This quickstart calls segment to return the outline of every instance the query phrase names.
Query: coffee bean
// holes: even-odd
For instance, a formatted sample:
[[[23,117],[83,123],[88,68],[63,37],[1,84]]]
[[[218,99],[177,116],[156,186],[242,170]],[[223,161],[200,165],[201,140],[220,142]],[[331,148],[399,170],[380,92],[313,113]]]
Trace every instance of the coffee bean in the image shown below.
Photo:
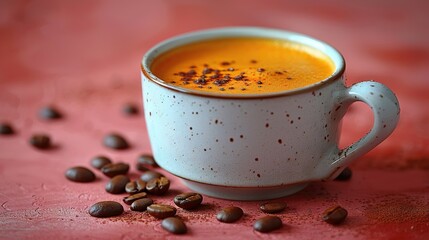
[[[130,209],[133,211],[140,211],[140,212],[148,210],[147,209],[147,207],[153,204],[153,200],[149,198],[146,197],[146,198],[139,199],[132,202]]]
[[[119,150],[125,149],[129,148],[129,145],[125,138],[120,135],[115,133],[111,133],[111,134],[106,135],[103,140],[103,143],[106,147]]]
[[[104,156],[97,156],[93,158],[92,158],[90,162],[90,165],[95,168],[98,169],[100,169],[106,165],[112,163],[110,159]]]
[[[124,114],[125,115],[129,116],[136,115],[139,113],[139,109],[136,105],[131,103],[128,103],[123,106],[122,111]]]
[[[119,175],[124,175],[128,173],[129,169],[129,164],[125,163],[111,163],[106,165],[105,165],[101,168],[101,172],[105,175],[111,178],[112,177]]]
[[[350,168],[348,167],[347,167],[333,180],[342,181],[346,181],[350,179],[351,179],[352,175],[352,172]]]
[[[231,223],[237,221],[242,217],[244,213],[242,209],[241,208],[232,206],[233,207],[227,207],[218,212],[216,217],[218,221],[226,223]]]
[[[51,141],[49,136],[44,134],[35,134],[29,139],[29,143],[34,147],[40,149],[47,149],[51,147]]]
[[[158,178],[163,177],[163,175],[161,173],[153,171],[145,171],[140,177],[140,179],[146,182],[149,182],[150,180]]]
[[[322,216],[323,221],[324,221],[330,224],[336,225],[342,223],[346,218],[348,214],[347,210],[343,208],[340,206],[335,206],[325,210]]]
[[[161,223],[161,227],[167,231],[174,234],[183,234],[187,232],[187,228],[184,222],[180,219],[176,217],[170,217],[163,219]]]
[[[91,182],[95,180],[96,178],[95,174],[92,171],[85,167],[77,166],[78,167],[73,167],[68,169],[65,174],[66,178],[72,181],[77,182]]]
[[[62,118],[62,114],[54,107],[52,106],[48,106],[41,108],[39,111],[39,117],[42,119],[49,120]]]
[[[0,134],[3,135],[9,135],[14,134],[14,131],[12,126],[8,123],[0,123]]]
[[[283,224],[281,219],[279,217],[275,216],[265,216],[256,220],[253,226],[254,230],[259,231],[257,232],[262,232],[264,233],[273,231],[281,228]]]
[[[137,193],[123,198],[123,202],[129,205],[130,205],[135,201],[139,199],[145,198],[147,195],[147,193],[145,192],[140,192],[142,193]]]
[[[142,192],[146,190],[146,182],[140,179],[134,181],[132,181],[128,183],[127,184],[125,187],[125,191],[128,193],[133,194]]]
[[[146,191],[151,194],[157,195],[161,195],[167,192],[170,186],[170,180],[165,177],[158,177],[160,178],[153,179],[146,183]]]
[[[136,165],[137,169],[141,171],[145,171],[147,170],[147,166],[154,167],[154,168],[159,166],[158,165],[155,160],[153,156],[148,154],[141,154],[137,160],[137,164]]]
[[[266,213],[277,213],[283,211],[287,206],[287,204],[283,202],[265,202],[260,205],[260,210]]]
[[[117,216],[123,213],[124,209],[122,205],[120,203],[112,201],[103,201],[97,203],[93,205],[89,208],[89,214],[94,217],[102,218],[107,217]]]
[[[165,218],[174,216],[176,213],[176,209],[173,207],[169,205],[159,204],[153,204],[147,207],[147,212],[152,216],[159,219],[163,219]]]
[[[125,187],[128,182],[130,182],[130,180],[127,176],[123,175],[118,175],[114,177],[106,184],[105,189],[108,192],[114,194],[119,194],[125,192]]]
[[[190,192],[188,193],[183,193],[176,196],[175,195],[174,202],[177,206],[187,210],[197,208],[201,203],[203,199],[202,195],[197,193]]]

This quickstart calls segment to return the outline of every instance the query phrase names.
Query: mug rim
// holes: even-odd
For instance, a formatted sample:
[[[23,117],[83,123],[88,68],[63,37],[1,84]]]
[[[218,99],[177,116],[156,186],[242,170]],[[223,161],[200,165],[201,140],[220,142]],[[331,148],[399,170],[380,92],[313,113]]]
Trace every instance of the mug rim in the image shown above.
[[[161,86],[174,91],[192,95],[196,95],[206,97],[219,98],[234,99],[238,98],[242,99],[249,98],[268,98],[298,94],[304,92],[313,91],[322,87],[327,84],[339,79],[345,73],[345,62],[344,58],[340,52],[328,43],[322,41],[304,34],[290,31],[270,28],[256,27],[222,27],[190,32],[173,37],[163,41],[154,46],[144,54],[141,64],[141,73],[149,80]],[[180,87],[169,83],[159,78],[150,70],[150,66],[154,59],[163,53],[181,46],[201,41],[224,38],[230,37],[258,37],[272,39],[277,39],[289,41],[305,45],[311,47],[320,51],[327,56],[330,60],[334,62],[335,70],[329,77],[315,83],[298,88],[276,92],[271,92],[252,94],[232,94],[216,93],[190,89]]]

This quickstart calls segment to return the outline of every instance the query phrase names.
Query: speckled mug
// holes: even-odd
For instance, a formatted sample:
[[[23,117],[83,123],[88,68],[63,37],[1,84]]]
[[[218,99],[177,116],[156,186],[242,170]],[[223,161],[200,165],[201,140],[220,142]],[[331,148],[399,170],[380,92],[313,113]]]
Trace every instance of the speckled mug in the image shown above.
[[[361,82],[346,88],[344,81],[345,62],[340,53],[328,44],[301,34],[273,29],[247,27],[214,29],[196,32],[179,36],[160,43],[146,53],[142,61],[142,79],[144,110],[152,150],[157,163],[167,171],[181,178],[190,189],[217,198],[240,200],[259,200],[276,198],[292,194],[304,188],[309,182],[334,178],[350,163],[376,146],[389,136],[396,126],[400,111],[397,97],[385,86],[374,81]],[[231,36],[236,37],[258,37],[282,39],[310,46],[324,52],[335,64],[335,73],[330,77],[317,83],[301,88],[284,92],[253,95],[228,95],[199,92],[170,85],[152,74],[150,67],[153,60],[162,53],[182,45],[198,41]],[[349,105],[357,101],[365,102],[371,109],[374,115],[374,124],[370,132],[358,141],[345,149],[338,149],[341,121]]]

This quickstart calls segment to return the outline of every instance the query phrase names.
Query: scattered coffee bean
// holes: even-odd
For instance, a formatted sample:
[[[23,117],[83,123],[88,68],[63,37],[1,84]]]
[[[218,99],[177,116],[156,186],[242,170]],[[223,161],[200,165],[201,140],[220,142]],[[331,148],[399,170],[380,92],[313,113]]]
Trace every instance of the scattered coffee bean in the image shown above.
[[[93,205],[89,208],[89,214],[94,217],[102,218],[107,217],[117,216],[123,213],[124,209],[122,205],[120,203],[112,201],[103,201],[97,203]]]
[[[265,202],[260,205],[260,210],[266,213],[277,213],[283,211],[287,206],[287,204],[283,202]]]
[[[163,219],[161,223],[161,227],[167,231],[174,234],[184,234],[187,232],[187,228],[184,222],[180,219],[176,217],[170,217]]]
[[[203,199],[202,195],[198,193],[191,192],[187,193],[183,193],[176,196],[175,195],[174,202],[177,206],[188,210],[196,208],[200,205]]]
[[[145,192],[140,192],[142,193],[137,193],[123,198],[123,202],[129,205],[130,205],[135,201],[139,199],[145,198],[147,195],[147,193]]]
[[[90,160],[90,162],[91,166],[97,169],[100,169],[106,165],[112,163],[110,159],[104,156],[97,156]]]
[[[114,177],[106,184],[105,189],[108,192],[114,194],[119,194],[125,192],[125,187],[128,182],[130,182],[130,180],[127,176],[123,175],[118,175]]]
[[[125,191],[130,194],[134,194],[142,192],[144,192],[146,188],[146,182],[140,179],[137,180],[133,181],[132,181],[128,183],[127,184],[125,187]]]
[[[111,133],[111,134],[106,135],[103,140],[103,143],[106,147],[119,150],[125,149],[129,148],[129,145],[125,138],[120,135],[115,133]]]
[[[347,210],[343,208],[340,206],[335,206],[325,210],[322,217],[323,221],[324,221],[330,224],[336,225],[342,223],[346,218],[348,214]]]
[[[0,134],[3,135],[9,135],[14,134],[14,131],[12,127],[9,123],[0,123]]]
[[[333,180],[341,181],[345,181],[349,180],[352,176],[352,172],[350,168],[348,167],[347,167]]]
[[[265,233],[273,231],[281,228],[283,224],[281,219],[279,217],[275,216],[265,216],[256,220],[253,226],[254,230]]]
[[[146,211],[148,206],[152,205],[153,204],[153,200],[149,198],[146,197],[146,198],[139,199],[132,202],[130,209],[133,211],[140,211],[138,212]]]
[[[170,186],[170,180],[165,177],[158,177],[160,178],[153,179],[146,183],[146,191],[151,194],[157,195],[161,195],[167,192]]]
[[[51,147],[51,141],[49,136],[44,134],[35,134],[30,138],[29,143],[36,148],[41,149],[47,149]]]
[[[163,177],[163,175],[161,173],[153,171],[145,171],[145,173],[144,171],[140,177],[140,179],[146,182],[148,182],[153,179],[160,178],[158,177]]]
[[[176,213],[176,209],[173,207],[169,205],[159,204],[153,204],[147,207],[147,212],[152,216],[159,219],[163,219],[169,217],[173,217]]]
[[[96,178],[95,174],[89,169],[85,167],[77,166],[78,167],[73,167],[68,169],[65,174],[66,178],[72,181],[77,182],[91,182],[95,180]]]
[[[42,119],[49,120],[62,118],[62,114],[55,108],[52,106],[48,106],[41,108],[39,111],[39,117]]]
[[[131,103],[128,103],[123,106],[122,111],[125,115],[129,116],[136,115],[139,113],[139,109],[136,105]]]
[[[138,157],[136,166],[138,170],[142,171],[146,171],[147,170],[147,166],[154,167],[152,168],[158,167],[158,165],[155,160],[153,156],[148,154],[143,154]]]
[[[129,164],[125,163],[112,163],[105,165],[101,168],[101,172],[105,175],[111,178],[118,175],[124,175],[128,173],[129,169]]]
[[[226,223],[230,223],[238,221],[243,215],[244,213],[242,209],[241,208],[232,206],[233,207],[227,207],[218,212],[216,217],[218,221]]]

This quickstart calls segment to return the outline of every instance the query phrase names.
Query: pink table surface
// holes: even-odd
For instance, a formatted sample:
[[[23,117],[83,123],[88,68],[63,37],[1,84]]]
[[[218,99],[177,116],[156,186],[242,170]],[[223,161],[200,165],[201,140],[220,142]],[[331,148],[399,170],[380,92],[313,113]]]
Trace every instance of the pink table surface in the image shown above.
[[[0,120],[11,122],[18,133],[11,136],[0,136],[0,239],[175,239],[192,237],[196,239],[429,239],[429,82],[429,34],[428,1],[273,1],[269,0],[259,1],[90,1],[0,1]],[[134,102],[141,105],[141,92],[139,76],[139,62],[144,52],[154,44],[168,37],[193,30],[215,27],[238,26],[262,26],[302,32],[330,43],[338,48],[347,60],[347,85],[364,80],[373,79],[388,85],[398,96],[401,106],[401,119],[397,129],[385,142],[352,164],[353,178],[346,182],[317,182],[295,195],[282,198],[290,207],[279,215],[285,224],[283,228],[269,234],[256,233],[251,226],[255,219],[265,215],[257,209],[260,202],[229,201],[205,197],[203,206],[197,211],[178,210],[178,215],[184,219],[190,231],[184,236],[171,235],[160,228],[160,222],[147,214],[128,211],[118,217],[103,219],[92,218],[86,211],[96,201],[109,200],[121,201],[123,195],[112,195],[103,191],[107,178],[97,172],[97,181],[86,184],[73,183],[64,178],[66,168],[77,165],[89,166],[89,161],[94,155],[104,154],[116,161],[123,161],[132,164],[130,176],[136,179],[139,175],[134,165],[139,154],[151,152],[143,115],[128,117],[121,115],[121,108],[125,102]],[[341,145],[345,146],[357,139],[371,127],[372,113],[362,104],[354,104],[345,118]],[[341,226],[331,226],[320,220],[323,209],[338,203],[350,211],[348,219]],[[123,151],[114,151],[101,146],[102,136],[111,131],[121,132],[130,142],[133,148]],[[215,218],[216,211],[231,205],[241,206],[247,214],[235,224],[221,224]],[[51,135],[56,148],[45,151],[36,150],[28,144],[28,138],[39,131]],[[42,121],[37,116],[38,109],[48,104],[53,104],[63,111],[66,118],[51,122]],[[187,190],[178,179],[166,173],[172,180],[171,191],[166,196],[153,198],[158,202],[171,204],[175,194]]]

